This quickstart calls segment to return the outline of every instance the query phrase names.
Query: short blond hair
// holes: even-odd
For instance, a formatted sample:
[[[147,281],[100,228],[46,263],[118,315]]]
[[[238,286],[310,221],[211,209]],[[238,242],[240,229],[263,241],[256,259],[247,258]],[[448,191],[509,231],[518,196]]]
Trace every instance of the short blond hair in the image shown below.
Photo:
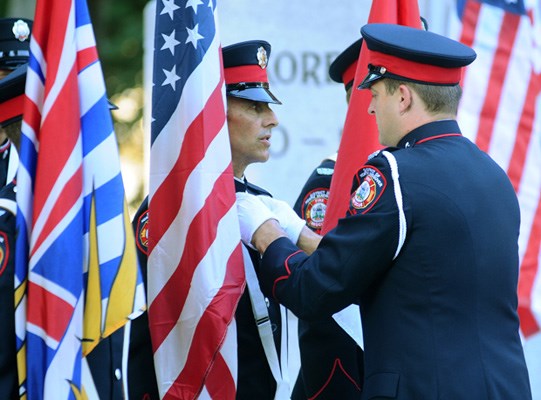
[[[426,111],[433,114],[442,113],[456,115],[458,110],[458,106],[462,95],[462,89],[459,84],[451,86],[424,84],[413,82],[398,80],[390,78],[383,79],[388,94],[393,94],[402,83],[415,91],[424,103]]]

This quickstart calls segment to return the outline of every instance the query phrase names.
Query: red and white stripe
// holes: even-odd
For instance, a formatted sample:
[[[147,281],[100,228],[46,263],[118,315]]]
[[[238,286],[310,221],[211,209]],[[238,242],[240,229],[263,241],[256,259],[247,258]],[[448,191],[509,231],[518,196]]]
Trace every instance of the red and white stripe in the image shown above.
[[[189,77],[177,107],[167,124],[152,143],[150,161],[148,290],[149,318],[160,397],[167,399],[192,399],[197,398],[234,399],[236,390],[236,342],[234,313],[244,287],[244,276],[239,224],[236,209],[231,158],[225,111],[225,92],[219,36],[217,34],[202,61]]]
[[[526,338],[540,331],[541,323],[541,276],[539,268],[541,260],[541,70],[540,22],[539,17],[532,9],[526,17],[508,13],[497,7],[470,1],[465,6],[460,40],[476,50],[478,58],[466,71],[463,82],[464,93],[458,116],[463,133],[476,143],[481,149],[489,153],[507,173],[517,193],[521,210],[521,225],[519,239],[520,270],[518,290],[521,332]]]

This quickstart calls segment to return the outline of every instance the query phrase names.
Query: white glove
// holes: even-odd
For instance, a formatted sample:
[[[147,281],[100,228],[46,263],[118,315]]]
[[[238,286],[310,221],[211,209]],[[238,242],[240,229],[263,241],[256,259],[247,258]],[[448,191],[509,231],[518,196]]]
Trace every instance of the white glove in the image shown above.
[[[286,233],[289,239],[296,245],[303,228],[306,224],[306,221],[299,217],[291,207],[284,201],[269,197],[270,196],[259,195],[261,196],[257,196],[277,218],[282,228]]]
[[[266,221],[270,219],[278,219],[265,205],[257,196],[244,192],[236,192],[236,198],[237,210],[238,214],[242,241],[251,248],[256,249],[251,243],[253,235],[258,228]]]

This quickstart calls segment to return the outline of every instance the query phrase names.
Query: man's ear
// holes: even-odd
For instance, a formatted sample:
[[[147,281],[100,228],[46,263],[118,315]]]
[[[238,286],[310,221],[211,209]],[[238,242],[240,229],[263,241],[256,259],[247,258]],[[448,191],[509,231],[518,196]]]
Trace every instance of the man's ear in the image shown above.
[[[399,109],[400,115],[402,115],[409,110],[412,104],[413,100],[413,95],[411,89],[407,85],[401,84],[400,84],[398,88],[399,100],[400,100],[399,105]]]

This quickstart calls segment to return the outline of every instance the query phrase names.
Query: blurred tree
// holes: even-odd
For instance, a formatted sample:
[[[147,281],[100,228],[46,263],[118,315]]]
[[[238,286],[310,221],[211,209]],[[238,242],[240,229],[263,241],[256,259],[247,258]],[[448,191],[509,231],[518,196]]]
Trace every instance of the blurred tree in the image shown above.
[[[13,17],[13,16],[29,18],[33,18],[35,6],[35,0],[0,0],[0,17]]]
[[[112,2],[108,0],[93,0],[88,2],[89,8],[93,23],[99,53],[106,79],[106,84],[110,94],[121,93],[124,89],[142,86],[143,24],[143,10],[148,0],[128,0]]]
[[[89,10],[92,18],[100,59],[102,63],[108,94],[113,100],[134,88],[142,87],[143,82],[142,64],[143,60],[143,10],[148,0],[125,0],[112,2],[108,0],[88,0]],[[142,103],[131,119],[116,120],[115,129],[118,138],[121,143],[127,141],[134,124],[139,123],[142,116]]]

